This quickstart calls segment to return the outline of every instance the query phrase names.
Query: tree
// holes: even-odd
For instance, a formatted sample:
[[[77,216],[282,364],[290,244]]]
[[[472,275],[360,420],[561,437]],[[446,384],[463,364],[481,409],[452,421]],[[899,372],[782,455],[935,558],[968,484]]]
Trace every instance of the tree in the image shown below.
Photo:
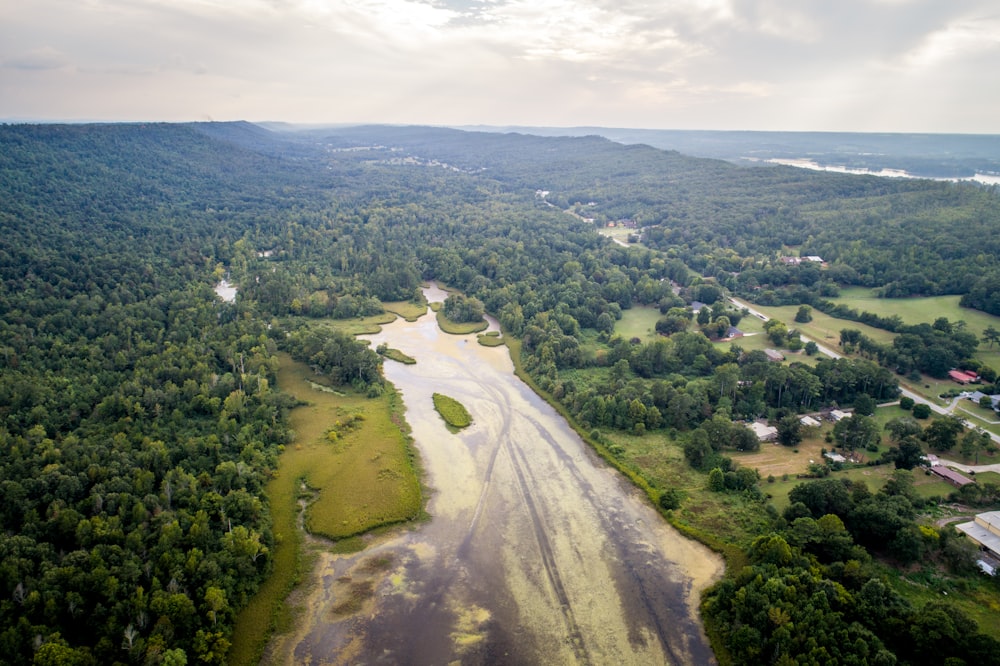
[[[801,422],[798,416],[794,414],[790,414],[781,418],[777,424],[777,435],[779,443],[785,446],[790,447],[796,446],[802,441],[801,426]]]
[[[777,346],[782,346],[786,341],[788,333],[787,326],[782,322],[776,319],[772,319],[764,324],[765,331],[772,343]]]
[[[868,416],[874,415],[877,405],[876,400],[866,393],[859,393],[855,399],[854,404],[854,413]]]
[[[951,450],[957,442],[957,437],[964,429],[964,424],[961,418],[949,415],[944,415],[934,419],[924,431],[924,438],[932,450],[939,452],[945,452]]]
[[[890,438],[894,443],[898,443],[909,437],[920,437],[923,433],[923,429],[919,423],[911,416],[902,416],[889,420],[884,427],[885,431],[889,433]]]
[[[932,412],[931,407],[925,403],[917,403],[912,406],[912,413],[915,419],[925,419],[929,418]]]
[[[834,428],[834,438],[840,446],[852,452],[860,448],[866,448],[877,443],[880,439],[878,425],[871,417],[858,414],[854,414],[838,421]]]
[[[816,354],[819,350],[818,344],[812,340],[808,340],[804,346],[804,350],[807,356],[812,356]]]
[[[812,321],[811,307],[807,305],[801,305],[798,309],[793,320],[798,323],[807,323]]]
[[[724,491],[726,487],[725,480],[725,476],[723,472],[720,468],[716,467],[709,472],[708,487],[709,489],[716,492],[720,492]]]
[[[960,450],[963,456],[967,459],[973,458],[975,466],[979,464],[979,455],[980,451],[990,446],[992,440],[988,432],[978,428],[971,431],[971,429],[962,436],[960,444]]]
[[[898,446],[891,449],[886,455],[886,460],[891,459],[896,469],[910,470],[923,463],[923,450],[916,436],[907,436],[898,441]]]

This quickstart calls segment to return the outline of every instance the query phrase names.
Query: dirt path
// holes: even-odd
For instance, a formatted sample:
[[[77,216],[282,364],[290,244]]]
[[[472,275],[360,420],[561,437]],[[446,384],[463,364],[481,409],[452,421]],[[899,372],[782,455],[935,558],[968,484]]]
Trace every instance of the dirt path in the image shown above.
[[[711,664],[714,660],[696,614],[700,591],[722,573],[721,559],[700,545],[685,539],[664,523],[636,490],[594,456],[558,415],[514,376],[506,349],[480,347],[473,336],[454,337],[439,332],[431,316],[412,323],[398,321],[373,338],[373,345],[384,341],[418,360],[416,365],[386,364],[386,375],[402,392],[410,424],[434,493],[428,507],[434,519],[417,529],[392,536],[354,556],[324,556],[318,564],[316,583],[304,624],[274,662],[322,664],[375,663],[410,664]],[[474,424],[458,434],[449,433],[431,405],[434,390],[462,401],[473,417]],[[344,602],[360,589],[370,591],[354,612],[344,614]]]

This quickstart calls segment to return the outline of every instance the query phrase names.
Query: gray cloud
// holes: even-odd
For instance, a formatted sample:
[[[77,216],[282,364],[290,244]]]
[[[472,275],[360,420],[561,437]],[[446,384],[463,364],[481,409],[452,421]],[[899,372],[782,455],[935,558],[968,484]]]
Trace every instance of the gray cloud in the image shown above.
[[[0,116],[184,119],[197,117],[337,121],[582,125],[751,129],[830,129],[1000,132],[1000,92],[989,86],[1000,51],[1000,17],[989,0],[840,0],[835,3],[774,0],[520,0],[35,0],[6,8],[0,26]]]

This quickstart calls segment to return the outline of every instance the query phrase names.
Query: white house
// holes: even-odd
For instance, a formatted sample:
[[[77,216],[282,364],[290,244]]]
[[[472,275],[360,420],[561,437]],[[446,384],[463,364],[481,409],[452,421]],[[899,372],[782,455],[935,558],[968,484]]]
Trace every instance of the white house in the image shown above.
[[[1000,510],[977,514],[973,521],[956,525],[956,529],[962,532],[981,548],[995,558],[1000,558]]]
[[[748,426],[757,436],[759,440],[763,442],[768,441],[775,441],[777,438],[778,432],[776,427],[767,425],[766,423],[754,422],[748,425]]]

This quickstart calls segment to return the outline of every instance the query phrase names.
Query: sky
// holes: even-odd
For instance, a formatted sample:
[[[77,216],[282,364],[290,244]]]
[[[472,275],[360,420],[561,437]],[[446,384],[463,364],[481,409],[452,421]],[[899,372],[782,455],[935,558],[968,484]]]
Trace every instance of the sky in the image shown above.
[[[675,129],[1000,133],[1000,4],[995,0],[0,0],[0,120],[136,121],[243,120],[307,123],[376,123]]]

